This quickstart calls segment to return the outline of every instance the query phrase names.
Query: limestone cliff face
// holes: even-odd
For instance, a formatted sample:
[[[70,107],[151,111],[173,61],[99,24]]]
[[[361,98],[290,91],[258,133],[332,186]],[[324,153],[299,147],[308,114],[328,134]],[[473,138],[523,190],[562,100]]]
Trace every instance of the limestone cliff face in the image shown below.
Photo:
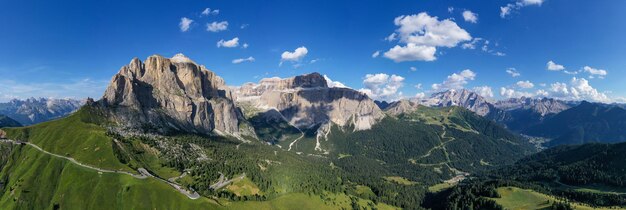
[[[356,130],[362,130],[371,128],[378,120],[384,117],[384,114],[372,100],[364,94],[355,90],[347,88],[329,88],[326,81],[323,76],[318,73],[314,73],[285,79],[275,78],[262,79],[259,84],[249,83],[242,86],[235,91],[237,96],[237,101],[243,104],[247,104],[261,111],[269,109],[276,109],[293,125],[300,128],[306,128],[325,123],[331,122],[341,126],[353,125]]]
[[[102,99],[102,104],[110,109],[113,120],[123,126],[131,128],[149,128],[164,132],[173,130],[198,133],[221,132],[231,134],[236,134],[240,133],[239,125],[243,120],[241,112],[235,105],[230,90],[219,76],[181,54],[179,54],[171,58],[167,58],[157,55],[150,56],[143,62],[136,58],[127,65],[122,67],[119,72],[112,79]]]

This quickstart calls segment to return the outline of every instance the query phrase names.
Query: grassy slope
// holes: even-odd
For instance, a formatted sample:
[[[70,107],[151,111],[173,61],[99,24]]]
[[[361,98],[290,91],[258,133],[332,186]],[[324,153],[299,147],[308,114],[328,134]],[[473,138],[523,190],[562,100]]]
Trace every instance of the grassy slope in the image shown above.
[[[85,107],[69,117],[22,128],[12,128],[4,129],[10,139],[28,141],[36,145],[49,152],[66,156],[71,157],[82,163],[107,169],[117,170],[134,171],[127,166],[119,162],[112,151],[112,140],[105,135],[105,129],[99,126],[88,122],[96,116],[90,108]]]
[[[152,178],[146,179],[137,179],[127,175],[100,173],[74,164],[66,160],[46,154],[27,145],[16,146],[0,173],[0,180],[5,185],[0,190],[0,209],[157,209],[289,209],[299,207],[303,209],[337,209],[341,207],[350,207],[350,199],[344,194],[332,195],[345,202],[333,203],[322,200],[319,196],[310,196],[298,193],[290,193],[268,201],[258,202],[223,202],[224,206],[204,197],[197,200],[191,200],[168,185]],[[11,139],[26,140],[54,153],[72,157],[82,163],[102,168],[135,171],[126,165],[119,162],[112,150],[112,139],[106,136],[104,128],[88,122],[99,121],[93,111],[86,107],[76,113],[66,118],[23,128],[13,128],[5,129]],[[149,165],[157,164],[151,155],[139,159]],[[378,209],[391,209],[389,205],[379,204]],[[368,205],[366,200],[359,199],[359,203],[362,207]],[[284,179],[289,177],[278,176],[277,178]]]
[[[189,209],[214,209],[220,206],[204,198],[192,201],[171,187],[152,178],[140,180],[127,175],[113,174],[100,174],[96,171],[78,166],[66,160],[45,154],[28,146],[17,146],[21,149],[16,149],[11,158],[0,174],[1,179],[6,182],[6,186],[3,190],[0,200],[0,209],[50,209],[57,205],[63,209]]]
[[[503,187],[496,189],[501,196],[501,198],[492,199],[505,208],[514,210],[521,209],[541,209],[550,207],[553,202],[558,201],[555,198],[547,195],[530,190],[523,189],[512,187]],[[576,208],[581,210],[594,209],[590,207],[574,203],[571,205]],[[601,209],[607,209],[606,207]],[[546,201],[550,201],[549,203]]]

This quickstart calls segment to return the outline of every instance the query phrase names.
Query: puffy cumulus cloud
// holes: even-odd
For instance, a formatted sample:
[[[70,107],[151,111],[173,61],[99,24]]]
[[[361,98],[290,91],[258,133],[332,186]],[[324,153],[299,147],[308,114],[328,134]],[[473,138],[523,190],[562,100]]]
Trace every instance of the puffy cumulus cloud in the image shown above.
[[[247,47],[248,49],[249,45],[248,43],[244,43],[242,46],[242,48],[246,49]]]
[[[211,8],[206,8],[202,11],[201,15],[203,16],[214,15],[218,15],[220,11],[216,9],[214,10],[209,9]]]
[[[219,22],[215,21],[211,23],[207,23],[207,28],[206,30],[210,32],[218,32],[223,31],[228,29],[228,27],[229,23],[227,21],[223,21]]]
[[[395,25],[400,27],[397,30],[401,42],[406,43],[412,43],[420,45],[433,46],[455,47],[458,43],[471,40],[472,38],[468,32],[458,26],[456,23],[449,19],[439,21],[437,17],[430,17],[427,13],[423,12],[416,15],[402,16],[397,17],[394,21]]]
[[[184,17],[182,18],[181,19],[179,25],[180,30],[183,32],[185,32],[189,30],[191,25],[193,22],[193,20],[185,17]]]
[[[431,46],[417,45],[413,43],[410,43],[405,46],[401,46],[397,45],[388,51],[384,53],[384,57],[388,58],[396,62],[413,61],[432,61],[436,60],[435,54],[436,52],[436,48]]]
[[[426,94],[424,92],[420,92],[418,93],[413,97],[417,99],[422,99],[426,97]]]
[[[236,37],[230,40],[223,40],[223,39],[217,42],[217,44],[216,44],[218,48],[220,47],[233,48],[239,46],[239,39],[240,38]]]
[[[390,75],[383,73],[379,73],[377,74],[367,74],[362,82],[365,87],[359,90],[374,99],[381,100],[391,101],[396,100],[402,98],[402,93],[398,90],[403,87],[405,78],[397,75]]]
[[[323,76],[326,81],[328,85],[328,86],[332,88],[332,87],[347,88],[347,86],[340,82],[331,80],[327,75],[323,75]]]
[[[445,80],[441,83],[436,83],[431,86],[433,90],[454,89],[463,89],[464,85],[465,85],[470,81],[475,79],[476,75],[476,73],[475,73],[469,69],[467,69],[457,73],[452,73],[454,74],[448,76],[446,80]]]
[[[580,99],[596,101],[601,102],[608,102],[610,101],[607,95],[598,91],[590,85],[588,81],[586,79],[582,78],[579,79],[575,77],[570,81],[570,93],[573,99]]]
[[[396,62],[411,61],[432,61],[436,59],[435,54],[438,47],[447,47],[449,48],[457,46],[459,43],[472,40],[471,36],[468,32],[461,28],[453,21],[449,19],[439,21],[438,17],[433,17],[424,12],[414,15],[405,15],[394,18],[394,24],[398,27],[393,34],[385,39],[391,41],[398,39],[399,43],[407,44],[403,46],[397,45],[385,52],[384,56]]]
[[[521,9],[523,7],[534,5],[541,6],[541,4],[546,0],[519,0],[516,2],[507,4],[506,6],[500,7],[500,14],[501,18],[507,18],[505,17],[511,14],[511,12]]]
[[[380,55],[380,51],[376,51],[372,54],[372,58],[376,58]]]
[[[306,47],[302,46],[303,47],[299,47],[292,52],[286,51],[284,51],[281,55],[281,62],[288,61],[298,61],[305,57],[308,53],[308,49]]]
[[[484,97],[489,98],[493,98],[494,96],[493,92],[491,87],[487,86],[480,86],[478,87],[474,87],[472,90],[478,94]]]
[[[247,58],[241,58],[232,60],[232,63],[235,64],[239,64],[245,62],[254,62],[255,60],[255,58],[251,56]]]
[[[518,77],[522,75],[514,68],[508,68],[506,71],[506,73],[510,75],[512,77]]]
[[[531,82],[527,80],[528,81],[518,81],[516,84],[518,87],[526,89],[533,88],[534,86],[535,85]]]
[[[534,95],[533,93],[521,91],[517,91],[517,90],[504,87],[501,87],[500,90],[500,95],[506,98],[512,98],[529,97],[533,97]]]
[[[546,65],[546,69],[552,71],[560,71],[565,69],[566,68],[562,65],[555,63],[554,61],[550,60]]]
[[[535,94],[536,97],[548,97],[550,95],[548,91],[541,89],[539,90],[537,90]]]
[[[554,97],[563,99],[568,100],[585,100],[603,102],[610,102],[611,100],[607,95],[601,92],[594,88],[590,85],[588,80],[581,78],[573,77],[570,81],[569,85],[565,83],[557,82],[550,85],[550,95]]]
[[[478,15],[477,14],[472,12],[469,10],[465,10],[462,14],[463,17],[466,22],[477,23],[478,19]]]
[[[599,77],[597,78],[603,79],[608,74],[606,70],[593,68],[589,66],[584,66],[583,69],[586,72],[590,74],[590,78]]]

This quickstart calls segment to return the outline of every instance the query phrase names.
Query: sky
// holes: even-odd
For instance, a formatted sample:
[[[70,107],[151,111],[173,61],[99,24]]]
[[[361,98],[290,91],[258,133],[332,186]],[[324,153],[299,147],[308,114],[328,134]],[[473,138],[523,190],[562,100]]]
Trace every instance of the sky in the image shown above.
[[[100,98],[113,75],[136,56],[142,60],[153,54],[169,57],[182,53],[223,77],[228,85],[235,86],[269,77],[288,77],[314,72],[324,74],[336,86],[345,86],[362,91],[374,99],[391,101],[403,98],[425,97],[449,89],[468,89],[494,100],[512,97],[550,97],[568,100],[584,100],[604,102],[626,102],[626,42],[623,37],[626,32],[626,1],[618,0],[591,1],[585,0],[388,0],[330,0],[308,1],[278,0],[250,1],[223,0],[141,1],[95,1],[73,0],[45,1],[22,0],[18,1],[0,1],[0,102],[16,98],[41,97],[66,98]]]

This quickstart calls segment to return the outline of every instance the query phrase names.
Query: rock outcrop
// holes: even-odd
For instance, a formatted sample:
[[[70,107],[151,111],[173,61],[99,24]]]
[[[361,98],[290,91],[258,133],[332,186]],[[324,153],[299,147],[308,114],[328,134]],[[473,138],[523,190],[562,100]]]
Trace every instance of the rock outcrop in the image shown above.
[[[245,121],[241,112],[235,105],[230,89],[225,85],[224,80],[209,70],[205,66],[197,64],[182,54],[178,54],[171,58],[167,58],[157,55],[150,56],[143,62],[135,58],[127,65],[122,67],[119,72],[112,79],[102,99],[101,103],[110,110],[112,120],[124,127],[136,129],[152,129],[158,132],[180,131],[205,134],[213,132],[218,133],[237,134],[241,132],[239,125]]]
[[[414,101],[412,101],[407,99],[404,99],[390,103],[384,111],[389,114],[393,116],[396,116],[401,114],[414,112],[419,108],[420,104]]]
[[[270,109],[274,109],[280,112],[289,123],[299,128],[308,128],[328,122],[334,123],[340,126],[353,125],[355,130],[362,130],[371,128],[378,120],[384,117],[384,113],[378,107],[368,96],[358,91],[347,88],[329,87],[323,76],[318,73],[314,73],[285,79],[275,78],[262,79],[258,84],[248,83],[240,87],[235,91],[237,96],[237,101],[243,104],[248,104],[248,107],[262,111]]]

